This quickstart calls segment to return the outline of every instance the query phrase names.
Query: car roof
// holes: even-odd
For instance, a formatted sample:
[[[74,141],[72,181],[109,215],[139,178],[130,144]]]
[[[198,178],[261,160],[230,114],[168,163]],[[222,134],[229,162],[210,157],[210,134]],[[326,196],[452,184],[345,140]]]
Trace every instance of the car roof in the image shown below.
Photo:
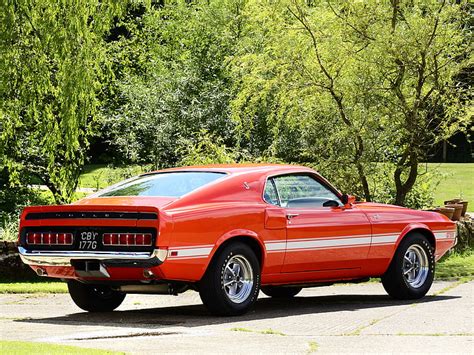
[[[171,168],[150,172],[143,175],[167,172],[192,171],[222,172],[232,174],[242,173],[261,172],[269,173],[278,172],[282,172],[289,171],[287,172],[306,171],[315,171],[307,167],[298,165],[282,164],[254,163],[247,163],[243,164],[222,164],[200,165]]]

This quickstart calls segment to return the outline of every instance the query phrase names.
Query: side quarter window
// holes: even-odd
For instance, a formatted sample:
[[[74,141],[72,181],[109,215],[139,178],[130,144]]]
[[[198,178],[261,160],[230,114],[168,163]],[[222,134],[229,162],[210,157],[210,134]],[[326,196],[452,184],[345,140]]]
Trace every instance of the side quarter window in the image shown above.
[[[266,202],[270,204],[279,206],[279,200],[275,185],[275,184],[272,178],[269,178],[266,183],[264,191],[264,195],[263,197],[265,201]]]
[[[339,198],[331,190],[309,175],[299,174],[295,174],[291,175],[286,175],[275,177],[274,180],[281,203],[281,207],[294,208],[322,208],[324,203],[329,200],[334,200],[340,203]]]

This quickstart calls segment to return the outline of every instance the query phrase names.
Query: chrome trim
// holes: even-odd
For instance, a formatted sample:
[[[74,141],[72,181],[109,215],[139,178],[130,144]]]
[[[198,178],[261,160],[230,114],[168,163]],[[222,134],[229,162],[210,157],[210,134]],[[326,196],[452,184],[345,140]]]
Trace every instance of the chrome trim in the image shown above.
[[[271,206],[274,206],[282,208],[281,205],[281,201],[279,193],[273,180],[273,177],[275,176],[267,176],[263,188],[260,198],[267,204]],[[278,203],[277,205],[273,204],[265,199],[265,193],[266,187],[269,182],[270,182],[274,189],[275,189],[278,201]]]
[[[61,266],[71,266],[71,260],[91,260],[121,261],[146,262],[157,261],[161,264],[166,258],[168,253],[168,249],[154,249],[152,253],[146,252],[125,252],[103,251],[90,252],[80,251],[59,251],[37,250],[31,251],[19,246],[18,248],[21,259],[25,264],[32,265]]]
[[[223,270],[221,278],[221,286],[229,300],[234,303],[239,304],[245,302],[249,297],[252,292],[254,281],[254,273],[249,261],[242,255],[233,255],[227,262]]]
[[[419,288],[424,286],[429,274],[429,259],[426,252],[421,245],[413,244],[405,252],[403,264],[402,268],[403,276],[408,284],[413,288]]]

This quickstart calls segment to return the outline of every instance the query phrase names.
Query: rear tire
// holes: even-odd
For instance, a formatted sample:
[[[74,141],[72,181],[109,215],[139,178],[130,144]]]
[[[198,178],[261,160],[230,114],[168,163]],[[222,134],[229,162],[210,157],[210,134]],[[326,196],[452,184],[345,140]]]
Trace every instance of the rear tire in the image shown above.
[[[267,287],[262,287],[261,290],[265,295],[275,298],[291,298],[297,295],[302,289],[301,287],[291,287],[265,286]]]
[[[257,299],[260,287],[260,267],[258,259],[252,249],[246,244],[239,242],[232,242],[221,249],[213,259],[199,285],[199,291],[202,301],[211,313],[218,315],[232,316],[244,314],[250,309]]]
[[[110,287],[102,285],[96,285],[86,284],[73,280],[67,282],[70,296],[76,305],[83,310],[91,312],[110,312],[117,308],[123,301],[126,295],[117,291],[112,290]]]
[[[423,298],[429,290],[432,284],[434,277],[435,264],[433,248],[424,235],[417,233],[413,233],[405,238],[400,244],[387,271],[382,277],[382,283],[385,289],[390,296],[396,299],[406,300]]]

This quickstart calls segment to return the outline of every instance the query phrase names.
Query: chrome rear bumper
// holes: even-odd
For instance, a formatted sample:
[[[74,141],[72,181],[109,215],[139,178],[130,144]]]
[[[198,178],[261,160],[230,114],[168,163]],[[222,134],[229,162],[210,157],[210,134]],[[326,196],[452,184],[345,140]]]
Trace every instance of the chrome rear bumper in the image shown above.
[[[156,249],[151,252],[123,252],[101,251],[92,252],[82,251],[56,251],[38,250],[34,251],[28,250],[20,246],[18,248],[21,259],[26,264],[31,265],[54,266],[71,266],[71,260],[91,260],[100,261],[106,265],[146,267],[161,265],[167,257],[168,249]]]

